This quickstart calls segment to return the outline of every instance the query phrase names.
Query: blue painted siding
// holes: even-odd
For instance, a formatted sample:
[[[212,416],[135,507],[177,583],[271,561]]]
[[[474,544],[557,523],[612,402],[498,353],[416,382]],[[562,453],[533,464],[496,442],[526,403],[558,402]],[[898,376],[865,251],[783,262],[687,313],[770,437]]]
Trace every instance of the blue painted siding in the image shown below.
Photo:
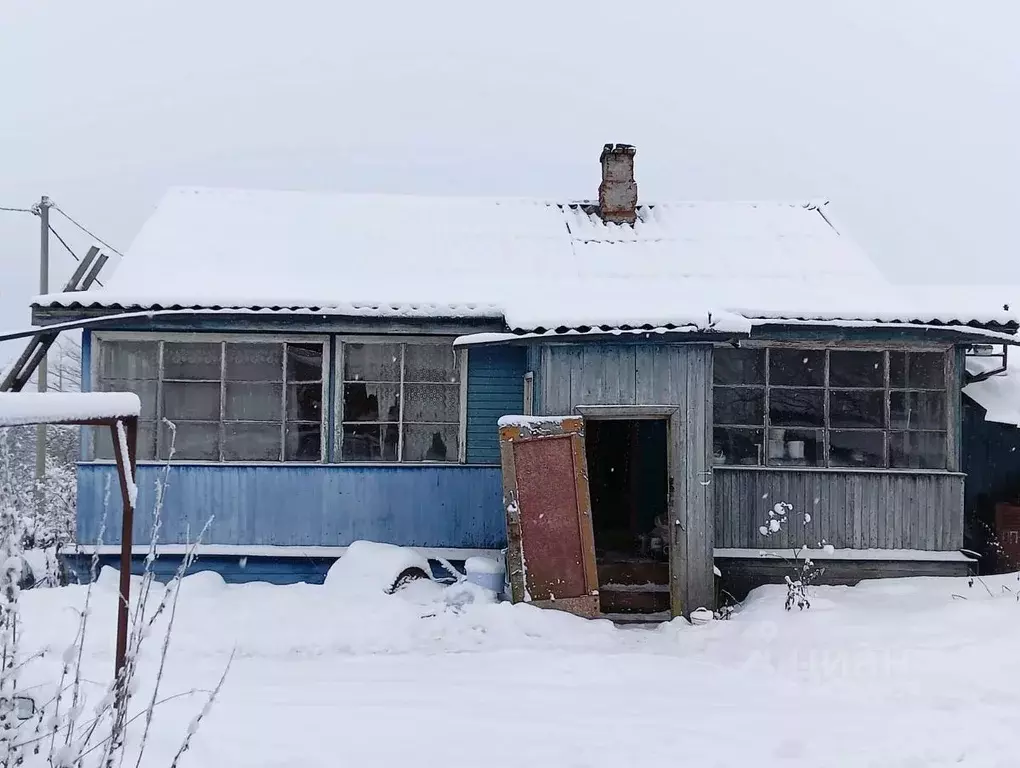
[[[506,543],[499,467],[435,466],[367,466],[205,465],[174,464],[169,474],[163,512],[162,543],[185,543],[196,536],[211,515],[214,519],[204,541],[210,544],[237,544],[289,546],[344,546],[361,539],[424,547],[500,548]],[[104,516],[108,522],[103,544],[119,543],[119,506],[115,467],[111,464],[81,464],[78,473],[78,541],[92,543],[98,540]],[[134,542],[142,545],[150,539],[156,481],[163,477],[164,467],[144,464],[138,468],[139,497]],[[108,483],[111,489],[108,514],[104,502]]]
[[[526,348],[496,346],[470,349],[468,356],[468,388],[466,446],[466,459],[469,464],[500,464],[497,421],[502,415],[522,413],[523,407],[523,377],[526,372]]]
[[[299,583],[322,584],[329,569],[337,558],[329,557],[312,557],[290,558],[271,556],[207,556],[199,554],[186,573],[191,574],[204,571],[213,571],[219,573],[227,583],[264,582],[274,584],[290,584]],[[86,583],[91,580],[92,568],[92,558],[88,555],[65,555],[65,561],[73,582]],[[157,581],[165,583],[173,578],[183,558],[179,555],[162,555],[156,561],[152,570]],[[453,581],[453,575],[437,561],[430,561],[433,578],[446,582]],[[100,572],[104,567],[111,567],[119,570],[119,555],[108,554],[99,556],[96,572]],[[132,560],[132,573],[140,575],[144,572],[145,556],[135,556]],[[450,563],[463,573],[463,561],[455,560]]]

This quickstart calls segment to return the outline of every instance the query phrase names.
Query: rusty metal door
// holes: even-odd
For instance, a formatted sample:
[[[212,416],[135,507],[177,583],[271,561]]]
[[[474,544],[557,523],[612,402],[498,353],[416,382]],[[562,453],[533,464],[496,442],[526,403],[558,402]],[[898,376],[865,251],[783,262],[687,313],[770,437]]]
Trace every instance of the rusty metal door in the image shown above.
[[[508,537],[508,570],[513,602],[530,602],[539,606],[558,609],[589,617],[599,615],[598,585],[584,439],[584,420],[580,416],[540,417],[504,417],[500,422],[500,443]]]

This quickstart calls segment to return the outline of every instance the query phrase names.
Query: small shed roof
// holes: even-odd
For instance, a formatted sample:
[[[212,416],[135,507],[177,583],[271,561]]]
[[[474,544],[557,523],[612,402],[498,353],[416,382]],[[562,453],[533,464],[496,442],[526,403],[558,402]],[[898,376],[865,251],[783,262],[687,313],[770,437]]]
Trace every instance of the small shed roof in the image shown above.
[[[140,414],[140,401],[137,394],[126,392],[68,393],[15,393],[5,392],[0,394],[0,427],[45,423],[69,423],[135,417]]]
[[[173,189],[166,195],[103,290],[36,298],[37,306],[163,309],[171,308],[305,310],[334,314],[409,317],[503,318],[512,330],[599,327],[681,327],[747,330],[752,319],[839,320],[951,324],[1013,322],[1018,313],[980,306],[962,313],[949,306],[921,305],[885,280],[881,272],[835,223],[828,205],[807,203],[665,203],[640,205],[635,225],[604,223],[592,204],[525,199],[497,199],[191,189]]]

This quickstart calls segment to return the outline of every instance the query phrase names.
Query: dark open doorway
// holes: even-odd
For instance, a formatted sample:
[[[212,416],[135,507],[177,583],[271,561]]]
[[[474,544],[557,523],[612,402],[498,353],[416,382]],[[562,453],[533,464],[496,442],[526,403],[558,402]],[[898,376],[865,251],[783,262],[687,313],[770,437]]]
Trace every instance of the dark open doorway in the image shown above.
[[[658,615],[669,610],[668,519],[668,419],[587,419],[586,424],[586,446],[594,537],[599,574],[602,612],[608,614]]]

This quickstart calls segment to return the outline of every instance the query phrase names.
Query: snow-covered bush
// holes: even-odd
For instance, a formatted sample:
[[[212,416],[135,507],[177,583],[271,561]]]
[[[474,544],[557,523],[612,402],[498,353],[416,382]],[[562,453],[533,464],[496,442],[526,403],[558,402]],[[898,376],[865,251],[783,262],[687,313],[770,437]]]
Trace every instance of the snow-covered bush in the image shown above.
[[[134,736],[130,752],[137,766],[142,761],[156,709],[162,702],[160,691],[180,594],[179,585],[196,554],[197,542],[191,546],[175,574],[161,594],[154,592],[157,537],[160,529],[162,505],[170,466],[169,461],[157,491],[153,519],[153,534],[141,579],[134,579],[125,665],[119,675],[100,684],[100,695],[87,693],[82,665],[98,573],[98,555],[93,556],[90,581],[78,617],[76,634],[61,654],[59,678],[25,688],[22,681],[30,672],[38,684],[37,664],[45,654],[24,655],[20,646],[25,616],[21,609],[21,587],[25,556],[25,520],[30,518],[19,505],[32,502],[32,494],[7,482],[0,482],[0,768],[27,766],[56,768],[112,768],[123,764],[129,750],[126,737],[130,728]],[[144,645],[157,638],[152,631],[160,618],[166,623],[156,658],[157,670],[150,687],[142,688],[137,663]],[[215,688],[206,695],[205,703],[185,733],[170,766],[176,766],[220,691],[226,676],[226,670]]]
[[[807,545],[793,548],[792,557],[784,559],[790,567],[790,572],[784,577],[787,588],[787,595],[784,606],[788,612],[795,606],[800,610],[811,607],[809,589],[825,570],[816,566],[807,553]],[[767,520],[759,529],[759,533],[766,538],[776,535],[788,524],[794,512],[794,506],[787,502],[777,502],[768,512]],[[811,518],[809,513],[803,513],[803,526],[810,524]]]

